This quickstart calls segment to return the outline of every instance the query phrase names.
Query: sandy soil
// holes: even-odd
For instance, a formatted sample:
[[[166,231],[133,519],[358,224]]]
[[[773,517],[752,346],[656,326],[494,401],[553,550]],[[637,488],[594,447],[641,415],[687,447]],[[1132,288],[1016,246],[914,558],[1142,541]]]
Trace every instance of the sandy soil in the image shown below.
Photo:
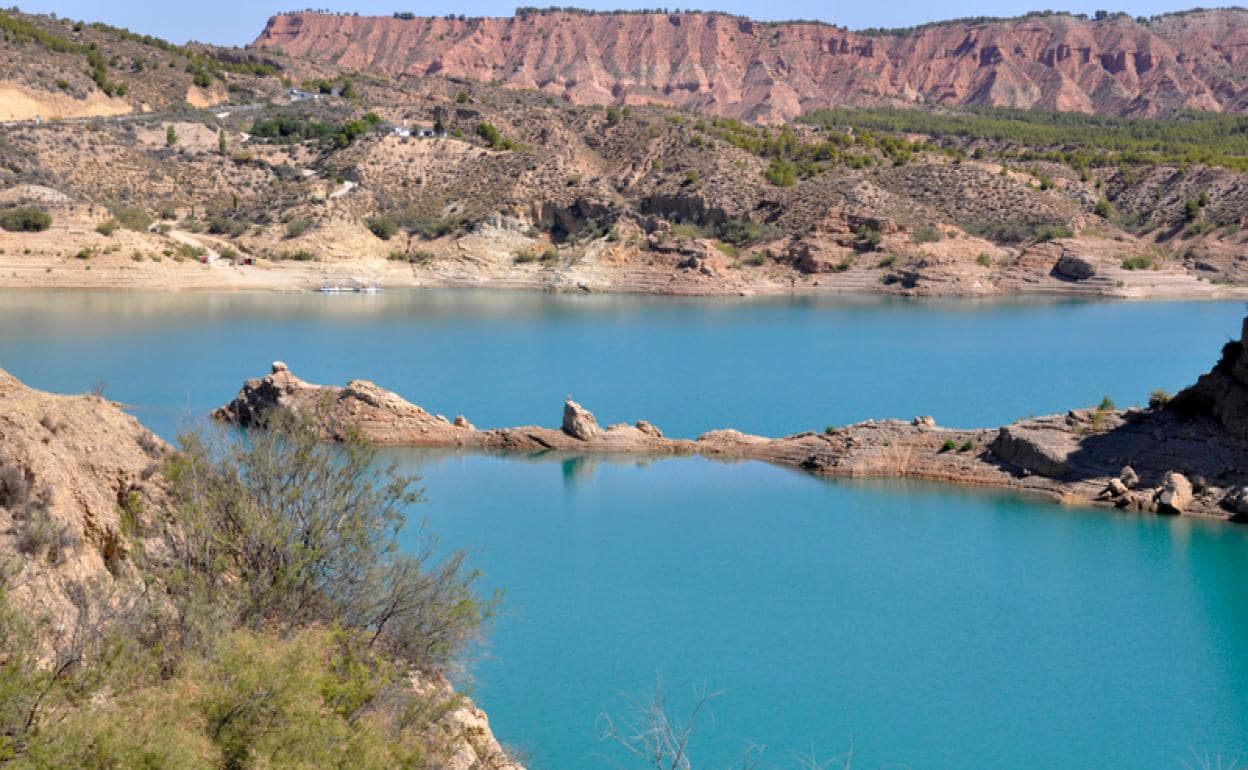
[[[29,89],[7,81],[0,81],[0,121],[31,120],[40,117],[44,119],[113,116],[131,113],[134,109],[122,99],[105,97],[102,93],[94,92],[86,99],[77,99],[67,95]]]

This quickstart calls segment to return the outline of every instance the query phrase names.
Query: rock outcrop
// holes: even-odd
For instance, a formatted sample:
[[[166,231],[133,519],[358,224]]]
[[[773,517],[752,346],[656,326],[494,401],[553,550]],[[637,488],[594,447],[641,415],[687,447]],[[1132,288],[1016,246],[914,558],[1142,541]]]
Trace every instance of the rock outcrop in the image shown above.
[[[814,108],[851,105],[971,104],[1127,115],[1158,115],[1180,110],[1243,111],[1247,68],[1248,10],[1224,9],[1165,15],[1143,22],[1121,14],[1095,20],[1063,14],[1037,14],[1015,19],[939,23],[893,32],[854,32],[828,24],[758,22],[722,14],[588,13],[536,12],[505,18],[392,18],[298,12],[272,17],[254,45],[404,79],[436,74],[544,91],[578,104],[666,103],[744,119],[778,123]]]
[[[1198,393],[1146,409],[1079,409],[1062,415],[1033,418],[996,429],[961,430],[938,427],[934,419],[870,421],[834,429],[769,438],[726,429],[707,432],[695,439],[669,438],[645,420],[601,428],[588,410],[571,400],[565,403],[561,428],[523,427],[482,430],[451,424],[371,382],[355,380],[343,388],[305,383],[284,367],[244,385],[235,400],[213,413],[219,419],[250,426],[271,406],[315,410],[328,438],[342,438],[348,429],[376,444],[582,454],[693,455],[766,461],[829,476],[893,476],[1008,488],[1041,494],[1063,502],[1110,505],[1127,510],[1237,518],[1248,514],[1248,435],[1242,433],[1245,417],[1237,405],[1248,402],[1248,376],[1241,382],[1232,376],[1243,342],[1229,343],[1222,362],[1193,389]]]
[[[45,619],[50,635],[71,634],[80,621],[85,623],[143,589],[142,579],[134,564],[139,557],[155,561],[163,557],[162,541],[142,536],[157,527],[165,493],[158,467],[171,450],[167,444],[110,401],[94,395],[70,396],[53,395],[30,388],[0,370],[0,565],[0,569],[13,569],[8,597],[32,616]]]
[[[998,457],[1018,468],[1054,479],[1063,479],[1071,472],[1070,457],[1078,448],[1078,442],[1063,420],[1051,419],[1047,421],[1031,420],[1024,424],[1017,424],[1002,427],[990,447]]]

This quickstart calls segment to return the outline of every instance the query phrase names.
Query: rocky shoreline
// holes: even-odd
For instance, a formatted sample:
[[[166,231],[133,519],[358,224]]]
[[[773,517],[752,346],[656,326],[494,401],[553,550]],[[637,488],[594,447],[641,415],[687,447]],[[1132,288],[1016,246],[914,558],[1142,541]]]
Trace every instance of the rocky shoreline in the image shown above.
[[[1227,344],[1218,366],[1168,403],[1141,409],[1095,408],[1019,421],[996,429],[962,430],[938,426],[931,417],[874,421],[775,438],[750,435],[732,429],[710,431],[694,439],[670,438],[647,420],[601,427],[590,411],[570,400],[565,403],[560,428],[529,426],[479,430],[463,415],[451,419],[436,415],[369,381],[355,380],[342,387],[308,384],[277,361],[268,375],[247,381],[234,400],[213,412],[214,419],[244,427],[262,425],[265,412],[276,407],[314,413],[329,439],[337,441],[353,430],[370,443],[389,446],[434,447],[531,453],[550,452],[652,456],[701,456],[729,460],[760,460],[831,477],[896,477],[1007,489],[1039,494],[1062,503],[1107,506],[1133,511],[1193,515],[1238,520],[1248,517],[1248,358],[1240,361],[1245,339]]]

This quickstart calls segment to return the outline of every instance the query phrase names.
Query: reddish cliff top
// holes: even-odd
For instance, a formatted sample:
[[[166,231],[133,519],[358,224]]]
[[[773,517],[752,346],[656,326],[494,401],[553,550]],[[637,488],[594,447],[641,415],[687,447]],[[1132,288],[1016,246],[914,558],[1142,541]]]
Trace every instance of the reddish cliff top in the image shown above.
[[[1067,15],[1038,15],[1013,20],[935,24],[893,34],[866,34],[818,23],[763,23],[720,14],[619,14],[535,13],[503,18],[398,18],[297,13],[272,17],[255,45],[394,77],[451,76],[541,90],[579,104],[663,103],[764,122],[788,120],[807,110],[835,105],[976,104],[1134,115],[1160,115],[1183,109],[1243,111],[1248,103],[1248,10],[1229,9],[1168,15],[1143,24],[1122,15],[1096,21]]]

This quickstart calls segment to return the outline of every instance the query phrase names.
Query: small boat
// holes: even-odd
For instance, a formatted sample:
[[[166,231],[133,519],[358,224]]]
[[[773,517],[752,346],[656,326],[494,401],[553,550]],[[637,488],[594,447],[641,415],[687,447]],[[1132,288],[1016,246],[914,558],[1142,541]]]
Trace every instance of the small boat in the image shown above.
[[[380,293],[382,290],[382,288],[378,286],[363,286],[365,287],[360,287],[356,290],[361,293],[371,294]]]
[[[320,287],[319,292],[324,293],[339,293],[352,291],[351,289],[338,286],[327,285]]]

